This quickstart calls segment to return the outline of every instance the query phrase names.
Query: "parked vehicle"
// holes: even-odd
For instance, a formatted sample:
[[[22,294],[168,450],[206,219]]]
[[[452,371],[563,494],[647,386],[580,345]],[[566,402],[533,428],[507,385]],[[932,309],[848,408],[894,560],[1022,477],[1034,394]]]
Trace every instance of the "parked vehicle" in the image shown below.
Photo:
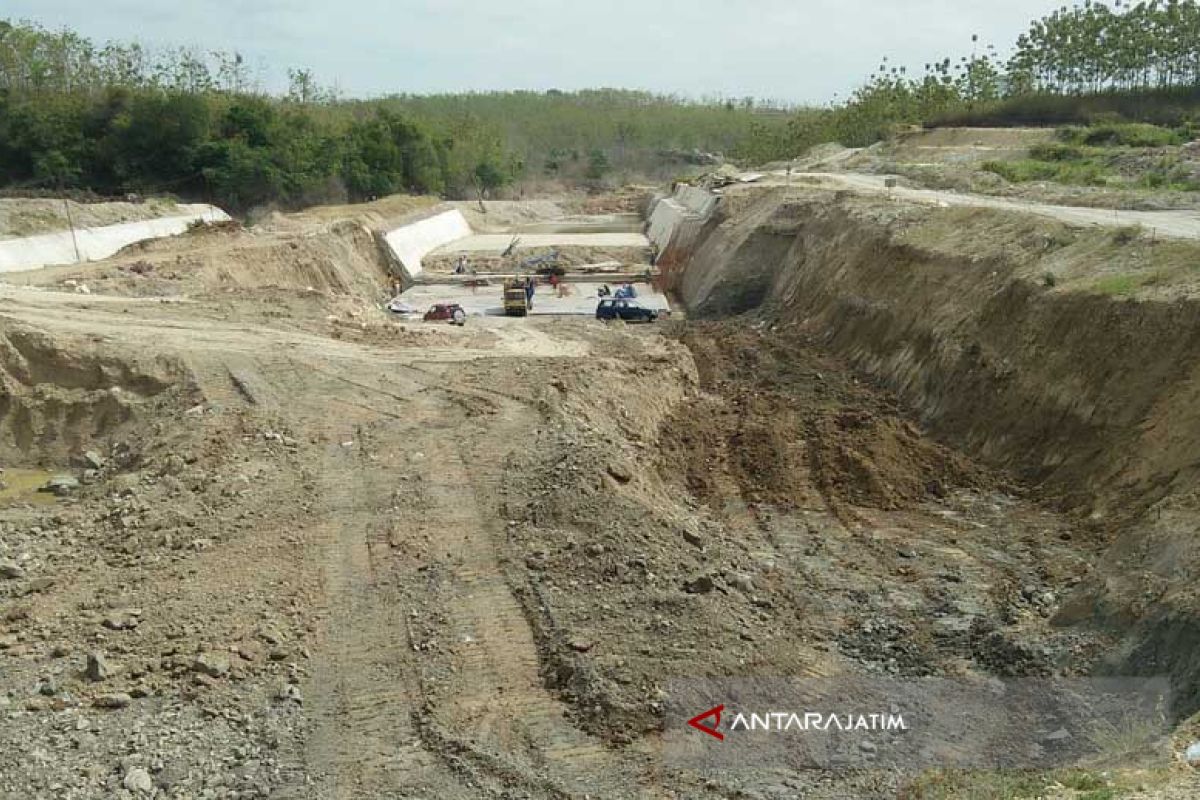
[[[458,304],[439,303],[434,305],[427,311],[423,317],[424,321],[448,321],[456,325],[464,325],[466,320],[466,311]]]
[[[620,319],[627,322],[656,322],[660,314],[658,310],[646,308],[634,300],[626,298],[606,298],[601,300],[596,310],[596,319],[603,320],[609,320]]]
[[[503,306],[506,316],[527,316],[532,306],[532,294],[529,290],[529,278],[523,279],[510,279],[505,282],[503,290]]]
[[[398,296],[389,301],[386,306],[387,310],[393,313],[405,315],[418,313],[418,309],[402,300]]]

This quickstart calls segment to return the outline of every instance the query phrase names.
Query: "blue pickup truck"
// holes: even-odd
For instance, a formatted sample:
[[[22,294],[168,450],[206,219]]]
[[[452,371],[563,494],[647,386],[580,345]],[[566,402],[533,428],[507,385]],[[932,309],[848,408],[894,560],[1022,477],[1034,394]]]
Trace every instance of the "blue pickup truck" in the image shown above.
[[[640,305],[636,300],[624,298],[606,298],[601,300],[596,310],[596,320],[609,320],[620,319],[627,322],[655,322],[659,317],[660,312]]]

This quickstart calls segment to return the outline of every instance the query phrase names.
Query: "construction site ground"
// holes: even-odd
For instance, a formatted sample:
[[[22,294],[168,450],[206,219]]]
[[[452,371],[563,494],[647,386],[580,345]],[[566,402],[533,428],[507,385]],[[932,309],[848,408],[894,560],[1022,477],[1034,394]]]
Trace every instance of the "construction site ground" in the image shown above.
[[[469,287],[456,282],[418,284],[399,295],[402,301],[422,312],[437,303],[453,303],[461,305],[469,316],[504,316],[501,293],[504,278],[492,278],[486,286]],[[563,284],[562,293],[543,282],[537,286],[530,315],[573,315],[594,316],[599,301],[598,292],[606,284],[614,291],[619,284],[573,282]],[[644,307],[664,311],[671,311],[668,298],[654,289],[653,284],[638,281],[635,286],[638,295],[636,301]]]
[[[746,675],[1081,675],[1114,644],[1109,632],[1050,625],[1067,592],[1091,575],[1108,542],[1096,526],[1055,506],[1036,489],[927,434],[913,411],[803,324],[780,326],[755,312],[719,321],[628,326],[566,316],[513,320],[490,317],[498,288],[479,288],[480,313],[463,327],[396,320],[383,309],[390,280],[367,226],[393,211],[368,207],[281,217],[252,230],[224,226],[138,247],[107,262],[26,275],[0,292],[0,464],[15,477],[72,474],[82,485],[58,499],[35,493],[36,479],[15,481],[0,518],[0,798],[864,798],[908,796],[929,777],[895,770],[688,772],[661,759],[664,689],[671,677]],[[1196,785],[1163,744],[1120,797],[1191,797]],[[1082,798],[1067,775],[1049,775],[1042,797]]]

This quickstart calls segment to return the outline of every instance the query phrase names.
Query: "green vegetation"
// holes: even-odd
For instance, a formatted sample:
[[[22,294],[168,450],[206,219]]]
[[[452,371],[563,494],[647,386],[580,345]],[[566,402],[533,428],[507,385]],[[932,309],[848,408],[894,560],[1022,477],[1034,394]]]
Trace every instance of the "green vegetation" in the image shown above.
[[[1200,191],[1200,181],[1193,171],[1182,165],[1178,155],[1173,153],[1146,153],[1142,151],[1182,144],[1194,138],[1194,130],[1189,126],[1171,129],[1140,123],[1107,123],[1093,126],[1072,126],[1059,129],[1056,142],[1039,144],[1031,148],[1028,159],[986,162],[981,167],[1012,182],[1051,181],[1065,184],[1127,186],[1184,191]],[[1133,175],[1127,179],[1121,173],[1123,164]]]
[[[240,55],[181,49],[152,51],[135,44],[109,43],[99,46],[69,31],[53,32],[32,24],[0,21],[0,186],[23,190],[89,190],[103,194],[168,192],[242,211],[263,203],[286,206],[365,199],[399,190],[468,198],[535,183],[596,187],[632,180],[664,180],[706,168],[717,152],[752,164],[792,157],[823,141],[865,147],[912,125],[1054,125],[1062,128],[1058,142],[1038,148],[1024,161],[989,163],[986,168],[1012,181],[1053,181],[1085,185],[1132,185],[1181,190],[1200,189],[1200,181],[1171,155],[1143,152],[1189,141],[1200,131],[1200,0],[1164,0],[1108,4],[1088,1],[1035,20],[1006,57],[973,36],[971,56],[931,60],[918,76],[884,58],[878,71],[845,102],[829,108],[776,109],[745,100],[707,103],[623,90],[520,92],[423,96],[399,95],[371,101],[341,99],[305,70],[288,70],[289,90],[280,98],[261,93]]]
[[[784,127],[786,115],[745,102],[696,103],[644,93],[613,90],[392,97],[373,101],[344,100],[319,85],[307,70],[289,70],[289,91],[281,98],[259,92],[241,55],[179,49],[151,52],[136,44],[109,43],[100,47],[70,31],[52,32],[32,24],[0,21],[0,186],[25,190],[87,189],[103,195],[164,192],[216,202],[236,212],[267,204],[295,207],[324,202],[355,201],[396,192],[431,193],[460,198],[492,193],[516,181],[543,180],[599,185],[608,180],[676,174],[688,165],[704,163],[708,152],[733,152],[754,133]]]
[[[1096,293],[1119,297],[1132,296],[1144,282],[1139,275],[1123,274],[1103,277],[1095,281],[1091,288]]]
[[[1130,793],[1130,789],[1121,785],[1120,778],[1110,779],[1091,771],[1077,770],[1053,772],[999,772],[932,770],[918,778],[900,794],[907,800],[1033,800],[1047,796],[1047,787],[1057,785],[1075,792],[1077,800],[1115,800]]]
[[[1019,38],[1009,59],[973,36],[971,55],[930,61],[918,77],[884,59],[878,71],[845,102],[827,110],[797,113],[784,131],[758,137],[756,153],[787,159],[820,142],[835,141],[848,146],[866,146],[912,125],[1085,125],[1095,139],[1074,142],[1089,145],[1144,147],[1178,143],[1184,134],[1192,135],[1200,118],[1200,4],[1194,0],[1158,0],[1110,5],[1089,1],[1069,8],[1065,6],[1032,23],[1028,32]],[[1102,180],[1106,171],[1098,164],[1074,164],[1056,171],[1044,165],[1048,160],[1077,161],[1077,159],[1034,159],[1039,164],[994,165],[996,171],[1011,173],[1017,179],[1058,179],[1088,183]],[[1115,122],[1149,122],[1172,130],[1125,124],[1106,125]]]
[[[1189,126],[1172,130],[1145,123],[1109,123],[1085,127],[1069,127],[1058,130],[1058,139],[1072,145],[1084,145],[1096,147],[1127,147],[1140,148],[1159,147],[1184,144],[1192,139],[1196,130]]]

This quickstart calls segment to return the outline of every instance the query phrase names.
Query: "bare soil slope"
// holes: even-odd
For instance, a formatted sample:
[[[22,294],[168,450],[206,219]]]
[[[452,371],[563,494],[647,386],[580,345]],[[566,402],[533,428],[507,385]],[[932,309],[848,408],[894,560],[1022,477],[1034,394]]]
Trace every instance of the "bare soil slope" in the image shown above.
[[[1108,555],[1061,610],[1057,620],[1065,626],[1098,626],[1126,637],[1099,669],[1139,674],[1169,673],[1176,679],[1180,715],[1200,709],[1200,681],[1194,647],[1196,554],[1192,544],[1197,476],[1195,366],[1200,337],[1194,291],[1195,245],[1152,241],[1117,231],[1102,235],[1018,215],[959,209],[917,209],[886,201],[818,193],[760,193],[742,198],[700,250],[683,277],[682,291],[692,310],[716,316],[753,310],[782,337],[816,337],[864,373],[894,389],[938,438],[1007,471],[1082,521],[1087,532],[1111,543]]]

